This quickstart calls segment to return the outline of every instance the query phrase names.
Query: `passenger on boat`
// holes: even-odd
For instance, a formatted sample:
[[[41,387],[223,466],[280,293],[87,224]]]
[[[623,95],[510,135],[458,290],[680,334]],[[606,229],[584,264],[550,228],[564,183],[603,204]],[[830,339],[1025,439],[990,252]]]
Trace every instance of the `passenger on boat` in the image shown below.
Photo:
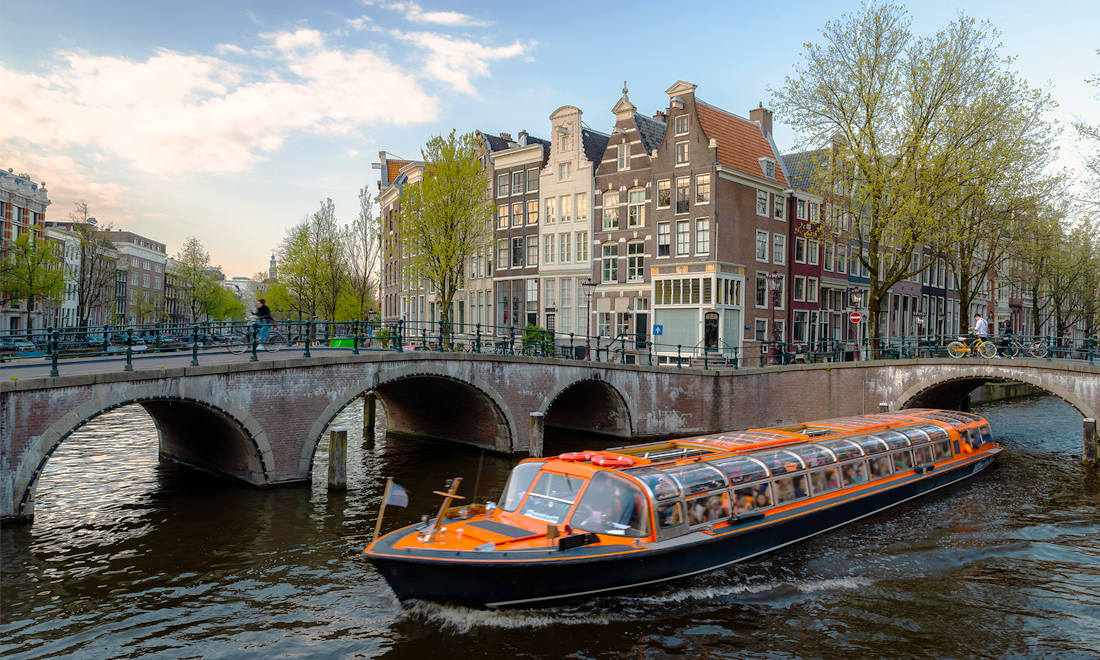
[[[728,503],[724,502],[725,496],[714,495],[709,498],[707,507],[706,522],[715,522],[729,517],[729,508]]]
[[[804,476],[797,476],[792,479],[793,484],[794,496],[796,498],[805,497],[808,493],[806,487]]]
[[[657,511],[657,516],[662,527],[673,527],[679,525],[683,522],[682,511],[679,501],[658,506]]]
[[[777,500],[779,504],[783,504],[792,500],[795,498],[795,489],[794,489],[791,478],[785,478],[787,479],[776,480],[777,494]]]
[[[863,463],[847,464],[843,469],[843,476],[845,486],[862,483],[866,481],[866,476]]]
[[[767,484],[759,486],[755,498],[755,507],[760,508],[769,506],[772,504],[770,495],[768,489]]]
[[[747,489],[743,489],[735,492],[735,513],[739,514],[751,511],[754,507],[751,490]]]
[[[870,471],[872,479],[877,479],[890,474],[888,458],[884,456],[881,456],[876,458],[870,459]]]
[[[902,471],[910,469],[912,465],[911,457],[909,451],[903,451],[894,455],[894,467],[895,471]]]
[[[825,471],[827,488],[831,490],[838,488],[840,484],[838,474],[836,468],[832,468]]]

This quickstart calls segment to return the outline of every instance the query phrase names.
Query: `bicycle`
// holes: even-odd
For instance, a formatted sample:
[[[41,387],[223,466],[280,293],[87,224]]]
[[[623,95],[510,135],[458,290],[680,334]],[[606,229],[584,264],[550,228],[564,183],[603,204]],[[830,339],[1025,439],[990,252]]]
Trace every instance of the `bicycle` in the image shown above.
[[[947,347],[947,352],[950,357],[955,358],[960,358],[971,355],[975,353],[986,359],[993,358],[997,353],[996,345],[990,341],[984,340],[980,337],[974,337],[973,342],[968,344],[968,337],[960,335],[959,340],[951,342]]]
[[[1026,352],[1033,357],[1041,358],[1046,356],[1047,349],[1041,340],[1035,340],[1026,344],[1020,340],[1014,338],[1010,340],[1007,350],[1011,352],[1011,357],[1018,357],[1022,352]]]
[[[233,332],[229,344],[229,351],[235,354],[241,354],[251,349],[253,338],[258,330],[255,324],[255,318],[251,317],[248,327]],[[272,323],[263,342],[264,351],[277,352],[280,348],[291,345],[286,337]]]

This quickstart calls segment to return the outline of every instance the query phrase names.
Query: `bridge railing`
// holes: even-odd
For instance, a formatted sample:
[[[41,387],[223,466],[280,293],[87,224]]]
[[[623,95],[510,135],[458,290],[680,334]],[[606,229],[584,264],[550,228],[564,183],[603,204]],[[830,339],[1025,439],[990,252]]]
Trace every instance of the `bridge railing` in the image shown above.
[[[645,335],[623,332],[612,336],[608,327],[593,335],[565,333],[534,327],[439,322],[323,321],[315,320],[279,320],[269,331],[268,346],[310,357],[317,351],[380,352],[432,351],[535,356],[561,359],[706,369],[755,367],[806,363],[946,357],[948,344],[961,338],[958,334],[882,337],[857,340],[819,339],[793,342],[769,341],[733,346],[714,337],[694,345],[684,345]],[[131,370],[133,359],[145,352],[190,351],[193,364],[199,364],[199,356],[215,353],[247,353],[256,361],[263,350],[260,340],[263,328],[255,322],[208,322],[196,324],[163,323],[35,330],[0,335],[0,360],[19,358],[41,358],[52,362],[51,374],[56,374],[58,361],[109,356],[126,356],[124,370]],[[1094,365],[1100,351],[1096,338],[1004,335],[989,338],[997,347],[997,356],[1004,359],[1084,360]]]

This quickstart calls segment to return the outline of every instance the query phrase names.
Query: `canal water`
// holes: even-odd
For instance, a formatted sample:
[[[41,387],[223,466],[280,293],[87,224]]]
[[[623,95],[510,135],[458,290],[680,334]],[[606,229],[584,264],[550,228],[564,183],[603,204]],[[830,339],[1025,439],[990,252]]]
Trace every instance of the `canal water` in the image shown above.
[[[384,476],[391,476],[411,492],[409,509],[389,508],[384,527],[392,530],[436,506],[446,478],[462,475],[464,493],[497,499],[513,461],[458,448],[378,435],[373,450],[362,447],[361,409],[349,408],[336,423],[349,427],[349,491],[339,495],[326,492],[327,456],[318,453],[312,488],[256,491],[204,472],[157,458],[156,431],[150,419],[136,406],[103,415],[66,442],[50,461],[39,488],[35,524],[1,529],[0,656],[10,660],[37,658],[469,658],[662,658],[671,656],[761,658],[1096,658],[1100,641],[1100,477],[1079,464],[1080,416],[1051,397],[1034,397],[980,407],[1007,450],[995,466],[976,479],[743,565],[646,592],[535,610],[493,612],[427,603],[402,608],[360,552],[372,534]],[[559,436],[548,440],[549,452],[567,451],[589,443]]]

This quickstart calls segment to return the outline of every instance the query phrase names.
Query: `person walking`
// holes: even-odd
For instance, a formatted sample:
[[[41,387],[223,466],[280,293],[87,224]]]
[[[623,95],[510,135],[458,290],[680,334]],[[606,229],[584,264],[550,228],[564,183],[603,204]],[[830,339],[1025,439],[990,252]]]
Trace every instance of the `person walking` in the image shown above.
[[[257,304],[257,308],[254,313],[257,318],[258,324],[258,341],[257,350],[266,350],[263,344],[270,330],[274,325],[274,319],[267,305],[265,299],[260,298]]]

